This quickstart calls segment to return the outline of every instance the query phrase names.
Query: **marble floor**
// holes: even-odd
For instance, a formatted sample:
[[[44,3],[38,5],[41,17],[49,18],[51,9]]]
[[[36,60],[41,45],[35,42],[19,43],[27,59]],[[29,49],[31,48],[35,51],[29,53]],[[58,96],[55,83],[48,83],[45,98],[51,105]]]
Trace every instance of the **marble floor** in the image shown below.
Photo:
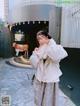
[[[8,96],[10,98],[10,102],[11,106],[35,106],[34,103],[34,91],[32,83],[32,77],[35,72],[33,69],[29,68],[22,68],[16,67],[6,64],[6,61],[8,61],[8,59],[0,59],[0,106],[1,106],[1,103],[2,97]],[[60,91],[60,98],[59,103],[60,101],[59,105],[60,104],[59,106],[76,106],[66,95],[65,96],[61,90]]]

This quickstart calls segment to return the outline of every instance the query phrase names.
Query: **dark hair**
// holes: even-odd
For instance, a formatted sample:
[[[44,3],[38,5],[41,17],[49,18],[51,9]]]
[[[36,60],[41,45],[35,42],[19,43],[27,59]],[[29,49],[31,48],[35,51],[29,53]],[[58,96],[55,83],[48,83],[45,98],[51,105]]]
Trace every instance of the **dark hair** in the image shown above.
[[[37,36],[42,35],[48,38],[49,39],[51,39],[51,36],[47,33],[49,32],[41,30],[37,32]]]

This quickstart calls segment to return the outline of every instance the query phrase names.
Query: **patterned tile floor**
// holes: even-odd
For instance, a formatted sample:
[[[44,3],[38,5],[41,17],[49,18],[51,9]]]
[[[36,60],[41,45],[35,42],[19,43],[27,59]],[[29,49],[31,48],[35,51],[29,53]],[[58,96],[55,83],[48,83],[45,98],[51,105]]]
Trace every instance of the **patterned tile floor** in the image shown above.
[[[10,97],[11,99],[11,106],[35,106],[34,103],[34,94],[32,82],[31,80],[34,73],[34,70],[33,69],[25,68],[20,68],[11,66],[7,64],[6,63],[7,59],[3,60],[4,59],[0,59],[0,100],[0,102],[2,98],[1,97],[5,97],[6,95]],[[59,103],[60,101],[59,105],[60,104],[59,106],[75,106],[77,105],[73,104],[69,98],[63,94],[63,91],[62,93],[60,89],[60,98]]]

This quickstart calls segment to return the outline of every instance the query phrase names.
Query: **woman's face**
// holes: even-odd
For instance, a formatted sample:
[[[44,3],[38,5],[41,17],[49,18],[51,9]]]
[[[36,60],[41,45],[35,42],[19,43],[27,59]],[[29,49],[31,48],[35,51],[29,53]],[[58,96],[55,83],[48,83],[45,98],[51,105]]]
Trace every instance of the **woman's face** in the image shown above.
[[[43,45],[47,43],[48,39],[48,38],[43,35],[39,35],[38,34],[37,39],[39,43],[39,45]]]

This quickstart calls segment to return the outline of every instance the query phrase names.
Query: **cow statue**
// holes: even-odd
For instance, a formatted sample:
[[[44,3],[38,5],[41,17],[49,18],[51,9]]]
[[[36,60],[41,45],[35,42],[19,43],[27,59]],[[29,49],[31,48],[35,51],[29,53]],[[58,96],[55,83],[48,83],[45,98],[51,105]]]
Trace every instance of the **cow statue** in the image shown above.
[[[29,48],[28,44],[18,44],[15,42],[14,41],[12,47],[14,47],[16,52],[16,56],[19,56],[19,52],[26,52],[24,54],[28,59],[28,48]]]

